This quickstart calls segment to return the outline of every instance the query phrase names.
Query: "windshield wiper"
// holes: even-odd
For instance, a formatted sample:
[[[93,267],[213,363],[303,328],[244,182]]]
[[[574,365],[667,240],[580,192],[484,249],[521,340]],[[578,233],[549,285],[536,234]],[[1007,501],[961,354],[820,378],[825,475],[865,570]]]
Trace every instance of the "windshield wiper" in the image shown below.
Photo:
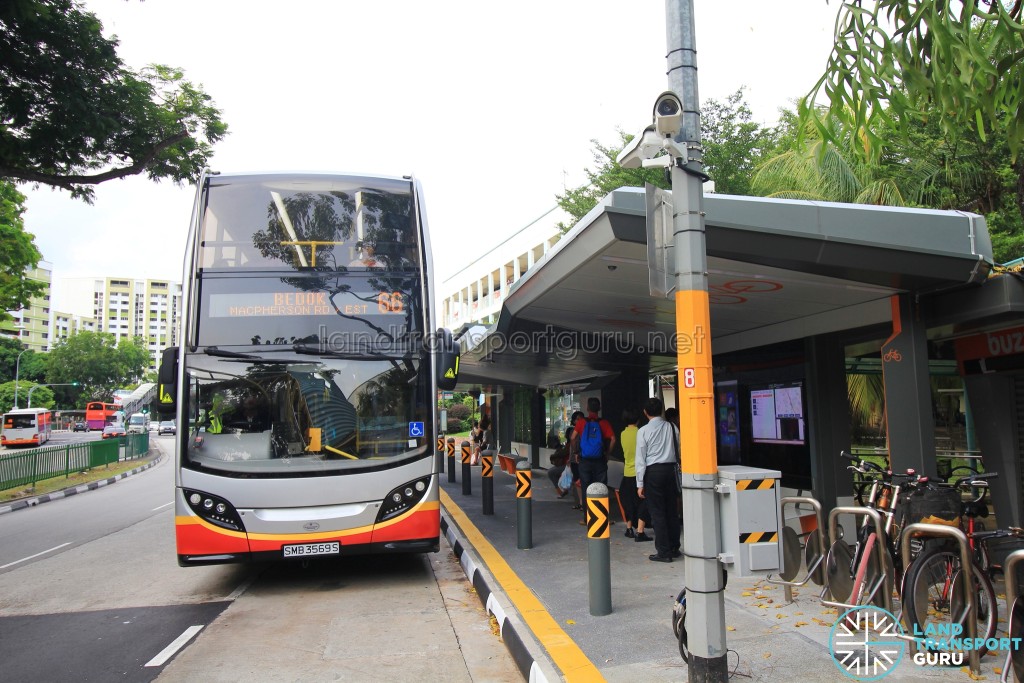
[[[389,355],[374,351],[368,350],[356,352],[343,352],[327,350],[307,345],[296,344],[291,348],[295,353],[303,355],[313,355],[330,358],[349,360],[364,360],[368,358],[387,360],[400,360],[411,358],[411,355]]]
[[[205,354],[211,356],[231,358],[254,359],[255,357],[249,354],[222,349],[215,346],[207,346],[204,351]]]

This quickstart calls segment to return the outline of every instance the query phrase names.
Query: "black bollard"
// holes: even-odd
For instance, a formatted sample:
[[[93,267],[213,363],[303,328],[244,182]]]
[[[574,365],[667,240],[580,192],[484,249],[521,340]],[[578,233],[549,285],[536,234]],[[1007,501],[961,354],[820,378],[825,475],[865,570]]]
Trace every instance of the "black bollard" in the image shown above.
[[[587,487],[587,520],[589,596],[590,614],[594,616],[602,616],[612,613],[610,573],[610,519],[608,489],[606,485],[596,482]]]
[[[445,438],[444,433],[437,437],[436,446],[437,470],[439,474],[445,472],[444,458],[445,450]]]
[[[493,466],[494,450],[486,450],[481,452],[481,477],[482,499],[482,513],[485,515],[494,515],[493,487]]]
[[[532,549],[532,473],[530,463],[525,460],[519,460],[516,464],[517,529],[517,549]]]
[[[453,437],[449,437],[446,444],[446,448],[448,459],[448,482],[453,484],[456,480],[455,461],[455,440]]]
[[[462,441],[461,446],[462,478],[462,491],[463,495],[471,495],[471,456],[470,445],[468,441]]]

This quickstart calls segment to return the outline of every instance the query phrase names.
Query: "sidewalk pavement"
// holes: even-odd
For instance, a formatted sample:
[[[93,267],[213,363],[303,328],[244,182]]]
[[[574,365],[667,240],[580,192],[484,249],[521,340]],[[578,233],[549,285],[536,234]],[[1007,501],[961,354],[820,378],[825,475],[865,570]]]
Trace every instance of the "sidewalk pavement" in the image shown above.
[[[515,477],[493,467],[493,515],[483,515],[480,467],[471,467],[471,495],[463,495],[461,462],[455,463],[456,481],[450,483],[448,472],[441,474],[443,523],[451,541],[455,538],[464,568],[491,612],[514,625],[513,642],[504,638],[527,680],[606,681],[627,683],[687,680],[687,666],[680,656],[671,625],[673,601],[685,583],[683,560],[663,564],[647,560],[654,543],[638,543],[624,536],[625,528],[612,495],[610,503],[616,522],[610,530],[611,615],[590,615],[588,571],[588,542],[581,511],[573,510],[572,494],[560,499],[541,468],[532,471],[532,549],[519,550]],[[854,680],[836,666],[829,649],[830,634],[838,616],[836,609],[821,605],[814,583],[794,590],[794,602],[786,603],[783,586],[769,584],[765,578],[730,578],[724,595],[727,630],[727,666],[734,680],[825,682]],[[933,668],[914,664],[908,647],[900,662],[882,681],[999,681],[1006,652],[983,657],[980,677],[972,677],[967,668]],[[1001,581],[996,591],[1000,598],[1000,615],[1005,615]],[[1005,636],[1003,620],[997,637]]]

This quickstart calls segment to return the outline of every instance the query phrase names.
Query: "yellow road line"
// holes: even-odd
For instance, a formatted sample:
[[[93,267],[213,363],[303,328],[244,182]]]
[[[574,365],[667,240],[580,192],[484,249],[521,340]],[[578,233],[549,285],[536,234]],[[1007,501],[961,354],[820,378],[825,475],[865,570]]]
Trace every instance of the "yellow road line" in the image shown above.
[[[547,611],[537,597],[522,581],[503,558],[444,490],[440,490],[442,505],[457,522],[460,529],[518,611],[525,623],[536,636],[564,675],[566,681],[601,681],[605,680],[596,667]]]

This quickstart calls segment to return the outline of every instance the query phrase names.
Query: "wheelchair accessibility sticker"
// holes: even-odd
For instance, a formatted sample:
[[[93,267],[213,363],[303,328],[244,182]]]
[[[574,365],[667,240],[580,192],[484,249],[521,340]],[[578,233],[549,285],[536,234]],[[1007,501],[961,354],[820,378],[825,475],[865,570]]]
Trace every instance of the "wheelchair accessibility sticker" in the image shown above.
[[[425,422],[409,422],[409,438],[422,438],[425,434]]]

